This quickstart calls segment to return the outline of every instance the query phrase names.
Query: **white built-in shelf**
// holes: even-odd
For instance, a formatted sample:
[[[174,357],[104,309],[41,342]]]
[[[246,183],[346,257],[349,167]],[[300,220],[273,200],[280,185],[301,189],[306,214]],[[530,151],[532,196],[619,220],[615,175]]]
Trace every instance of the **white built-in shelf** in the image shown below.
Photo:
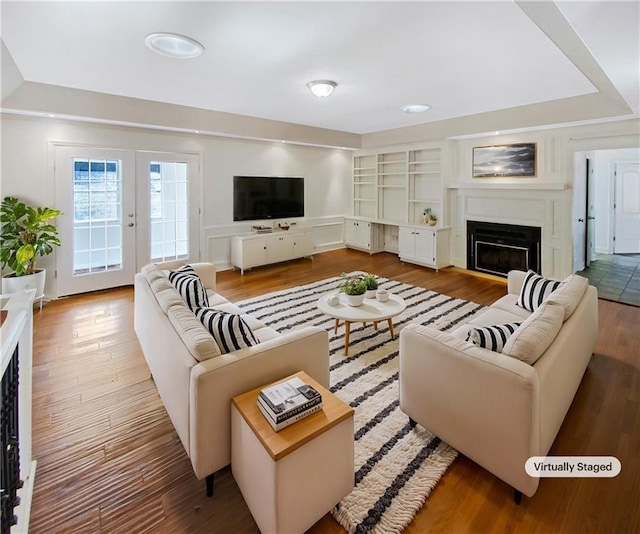
[[[420,147],[415,147],[391,151],[367,152],[353,156],[353,216],[366,216],[373,222],[389,225],[397,225],[419,220],[425,209],[431,209],[442,222],[446,220],[443,180],[444,176],[441,158],[441,146],[437,143]],[[376,188],[364,187],[376,184]]]

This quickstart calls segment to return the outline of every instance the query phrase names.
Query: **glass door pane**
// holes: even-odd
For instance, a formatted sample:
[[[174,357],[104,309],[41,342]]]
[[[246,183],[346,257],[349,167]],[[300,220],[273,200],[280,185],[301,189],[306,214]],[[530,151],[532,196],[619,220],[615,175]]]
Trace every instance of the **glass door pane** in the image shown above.
[[[189,236],[188,167],[186,162],[163,161],[152,161],[149,166],[150,204],[150,256],[152,261],[159,262],[180,259],[187,259],[189,255]]]
[[[122,269],[122,189],[121,162],[117,160],[99,160],[88,158],[73,158],[73,210],[74,214],[73,229],[74,237],[73,276]]]

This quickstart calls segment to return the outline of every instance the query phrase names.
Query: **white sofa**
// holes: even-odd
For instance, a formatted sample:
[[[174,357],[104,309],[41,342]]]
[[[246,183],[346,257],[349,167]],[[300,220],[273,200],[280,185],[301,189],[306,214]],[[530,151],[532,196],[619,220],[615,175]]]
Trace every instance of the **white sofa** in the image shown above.
[[[159,265],[148,264],[135,277],[135,300],[134,323],[136,333],[162,401],[190,459],[197,479],[206,479],[208,496],[212,494],[215,472],[230,463],[231,400],[234,396],[300,371],[304,371],[324,386],[329,387],[329,349],[327,332],[317,327],[302,327],[282,335],[250,316],[243,316],[260,342],[256,345],[222,355],[213,337],[188,307],[166,276],[167,270],[180,267],[181,261]],[[207,290],[210,306],[231,313],[242,313],[239,309],[215,291],[216,273],[214,265],[207,263],[191,263]]]
[[[415,323],[405,327],[400,334],[399,377],[400,407],[410,418],[514,488],[514,498],[518,504],[522,495],[532,496],[538,488],[539,480],[525,473],[525,462],[530,456],[547,456],[583,376],[593,351],[598,333],[597,291],[582,278],[572,274],[571,280],[578,293],[559,295],[553,292],[547,299],[544,307],[559,313],[559,332],[550,334],[550,344],[532,364],[476,345],[465,340],[470,328],[524,321],[512,335],[527,357],[534,352],[524,338],[531,333],[537,338],[540,318],[516,304],[526,272],[513,271],[508,274],[508,294],[501,298],[472,321],[447,334]]]

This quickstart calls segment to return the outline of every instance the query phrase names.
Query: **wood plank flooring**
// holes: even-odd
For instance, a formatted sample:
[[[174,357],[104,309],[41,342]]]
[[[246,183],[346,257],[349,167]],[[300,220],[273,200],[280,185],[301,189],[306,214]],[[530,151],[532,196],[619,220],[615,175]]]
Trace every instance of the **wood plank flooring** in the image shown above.
[[[130,287],[57,300],[35,313],[33,420],[34,458],[38,461],[31,518],[31,533],[254,533],[258,530],[227,467],[217,474],[214,498],[205,498],[203,481],[198,481],[162,405],[133,331],[133,291]],[[557,455],[614,455],[622,461],[622,473],[614,479],[544,479],[533,499],[524,498],[521,506],[514,506],[510,487],[460,455],[440,481],[406,533],[442,532],[640,532],[640,308],[600,300],[600,335],[597,348],[551,453]],[[504,282],[451,269],[436,271],[402,263],[393,255],[384,253],[371,256],[349,249],[316,255],[314,261],[300,260],[249,271],[244,276],[232,271],[218,273],[218,290],[233,301],[322,279],[344,271],[363,270],[487,305],[506,292]],[[328,513],[309,531],[315,533],[343,533],[342,529]]]

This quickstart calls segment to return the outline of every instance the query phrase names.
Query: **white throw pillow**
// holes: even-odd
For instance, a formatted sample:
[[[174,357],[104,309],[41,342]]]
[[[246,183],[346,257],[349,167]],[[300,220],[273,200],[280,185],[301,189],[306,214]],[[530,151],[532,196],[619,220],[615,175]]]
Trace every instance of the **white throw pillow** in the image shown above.
[[[551,304],[558,305],[564,308],[564,321],[566,321],[574,312],[581,300],[588,286],[588,280],[580,275],[572,274],[566,278],[558,288],[550,294],[546,301]]]
[[[531,312],[535,311],[546,299],[551,293],[559,287],[562,282],[543,278],[543,277],[532,271],[528,271],[525,277],[517,303],[517,305]]]
[[[564,315],[563,307],[544,302],[535,312],[530,315],[510,337],[503,347],[502,354],[518,359],[526,363],[533,365],[537,360],[547,349],[553,341],[562,327]]]
[[[490,350],[496,352],[501,352],[505,344],[509,338],[521,324],[520,322],[483,327],[470,328],[466,340],[476,345]]]
[[[197,317],[214,338],[218,346],[223,354],[258,344],[259,342],[246,322],[241,315],[229,313],[212,308],[197,308],[194,313]]]
[[[208,298],[205,288],[195,270],[189,265],[185,265],[177,270],[169,272],[168,277],[169,281],[174,285],[191,310],[195,312],[196,308],[209,306]]]

